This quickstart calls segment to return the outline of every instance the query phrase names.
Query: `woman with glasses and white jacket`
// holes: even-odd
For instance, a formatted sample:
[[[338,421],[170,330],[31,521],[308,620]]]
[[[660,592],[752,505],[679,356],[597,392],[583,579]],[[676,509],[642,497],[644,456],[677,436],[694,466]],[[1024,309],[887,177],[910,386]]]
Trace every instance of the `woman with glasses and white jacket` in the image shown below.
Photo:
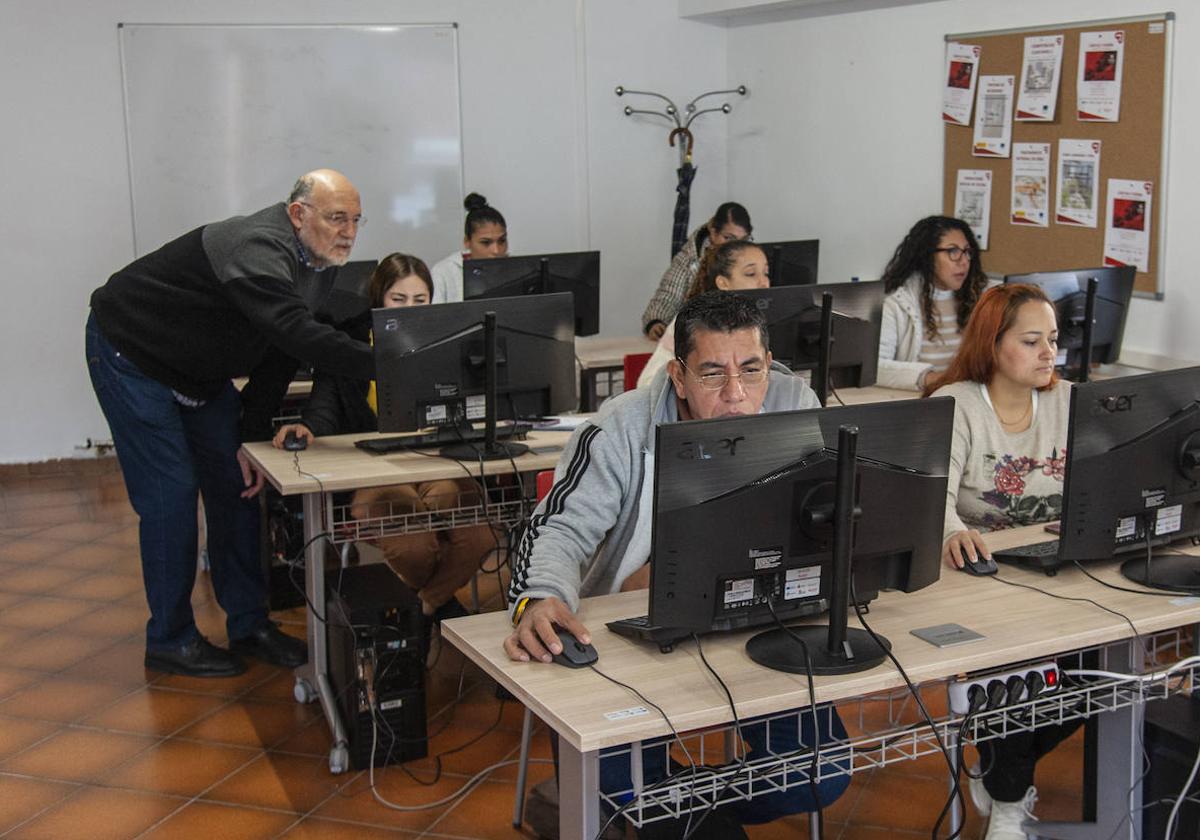
[[[884,302],[879,351],[877,384],[884,387],[917,391],[922,390],[929,374],[943,372],[952,360],[960,342],[961,333],[979,297],[989,284],[981,266],[977,242],[969,226],[963,221],[943,216],[930,216],[916,223],[896,249],[883,274],[887,295]]]

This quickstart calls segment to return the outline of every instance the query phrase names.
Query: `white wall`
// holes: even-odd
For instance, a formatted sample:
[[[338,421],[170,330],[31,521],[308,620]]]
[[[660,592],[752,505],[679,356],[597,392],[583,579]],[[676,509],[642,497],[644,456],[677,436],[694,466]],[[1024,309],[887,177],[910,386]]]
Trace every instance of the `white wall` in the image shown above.
[[[83,439],[110,437],[88,382],[81,341],[89,294],[133,255],[116,26],[118,22],[167,23],[459,22],[465,187],[486,194],[507,216],[515,252],[600,248],[604,253],[604,334],[630,335],[666,261],[674,193],[673,154],[665,145],[666,131],[627,120],[611,90],[617,84],[658,88],[683,98],[725,83],[725,30],[678,19],[674,0],[524,0],[500,5],[482,0],[355,0],[261,0],[253,4],[222,0],[202,3],[154,0],[44,0],[0,0],[0,100],[5,106],[5,130],[0,137],[0,159],[5,160],[4,199],[0,204],[0,234],[4,257],[0,275],[0,369],[5,397],[0,419],[0,464],[69,456]],[[697,214],[709,212],[724,196],[725,139],[723,127],[710,123],[700,133]]]
[[[728,31],[729,79],[747,79],[755,94],[730,129],[729,186],[731,194],[752,196],[759,239],[804,232],[821,236],[820,272],[822,281],[877,278],[895,246],[916,218],[941,211],[942,155],[940,88],[945,34],[1132,16],[1164,12],[1163,4],[1144,0],[1014,0],[994,5],[968,0],[947,1],[818,17],[778,15],[769,22],[732,26]],[[1194,3],[1177,6],[1167,239],[1164,302],[1135,299],[1127,325],[1124,360],[1144,360],[1144,354],[1179,359],[1200,359],[1200,332],[1193,325],[1200,306],[1200,238],[1194,234],[1200,227],[1200,161],[1187,151],[1200,129],[1200,103],[1193,90],[1200,73],[1200,16]]]

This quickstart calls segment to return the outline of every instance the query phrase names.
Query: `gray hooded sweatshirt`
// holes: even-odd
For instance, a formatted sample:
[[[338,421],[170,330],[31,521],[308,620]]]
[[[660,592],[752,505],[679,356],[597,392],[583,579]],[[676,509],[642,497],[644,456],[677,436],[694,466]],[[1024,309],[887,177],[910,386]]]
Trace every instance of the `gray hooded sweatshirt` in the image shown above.
[[[595,416],[572,434],[556,467],[554,484],[536,508],[517,547],[510,589],[510,605],[522,598],[558,597],[576,612],[580,598],[617,592],[624,580],[644,565],[650,557],[655,429],[659,424],[679,421],[675,391],[665,368],[659,371],[648,387],[626,392],[605,402]],[[772,364],[763,413],[820,407],[818,398],[805,381],[777,362]]]

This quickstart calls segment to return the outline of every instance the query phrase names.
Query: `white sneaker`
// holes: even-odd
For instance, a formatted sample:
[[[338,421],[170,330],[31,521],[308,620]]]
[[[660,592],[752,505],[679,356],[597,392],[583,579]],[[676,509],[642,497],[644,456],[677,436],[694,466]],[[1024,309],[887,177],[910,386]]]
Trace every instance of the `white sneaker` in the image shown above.
[[[1026,820],[1037,821],[1031,810],[1038,799],[1035,786],[1030,786],[1022,800],[1015,802],[992,801],[990,818],[984,840],[1026,840],[1030,835],[1023,830],[1022,825]]]

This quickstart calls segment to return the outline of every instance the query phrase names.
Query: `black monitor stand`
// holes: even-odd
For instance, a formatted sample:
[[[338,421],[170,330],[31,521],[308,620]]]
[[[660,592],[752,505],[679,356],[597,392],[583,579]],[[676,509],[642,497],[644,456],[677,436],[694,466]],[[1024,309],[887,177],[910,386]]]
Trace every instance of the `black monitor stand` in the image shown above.
[[[1098,280],[1094,277],[1088,279],[1086,292],[1084,318],[1082,326],[1082,345],[1080,349],[1080,370],[1076,381],[1082,383],[1088,382],[1093,346],[1093,330],[1095,322],[1095,305],[1098,289]]]
[[[495,312],[489,311],[484,315],[485,417],[484,440],[478,443],[460,443],[442,447],[439,453],[444,457],[465,461],[476,460],[497,460],[515,457],[528,451],[528,447],[523,444],[497,441],[496,434],[497,378],[497,333]]]
[[[891,646],[886,638],[879,636],[878,641],[864,630],[848,627],[852,545],[854,524],[862,512],[855,506],[858,427],[842,425],[839,432],[835,501],[832,507],[824,505],[805,510],[802,515],[810,518],[813,524],[832,524],[834,542],[828,626],[809,625],[770,630],[756,635],[746,643],[747,654],[755,662],[771,669],[794,673],[810,673],[817,675],[854,673],[870,669],[882,662]]]
[[[822,295],[822,301],[820,313],[817,363],[811,378],[811,385],[822,407],[827,406],[833,335],[833,294],[825,291]],[[798,333],[798,339],[801,345],[797,350],[796,358],[802,358],[804,354],[802,329]]]
[[[782,283],[782,259],[783,249],[781,245],[776,245],[771,248],[768,264],[769,272],[768,276],[772,278],[777,278],[777,282]]]

